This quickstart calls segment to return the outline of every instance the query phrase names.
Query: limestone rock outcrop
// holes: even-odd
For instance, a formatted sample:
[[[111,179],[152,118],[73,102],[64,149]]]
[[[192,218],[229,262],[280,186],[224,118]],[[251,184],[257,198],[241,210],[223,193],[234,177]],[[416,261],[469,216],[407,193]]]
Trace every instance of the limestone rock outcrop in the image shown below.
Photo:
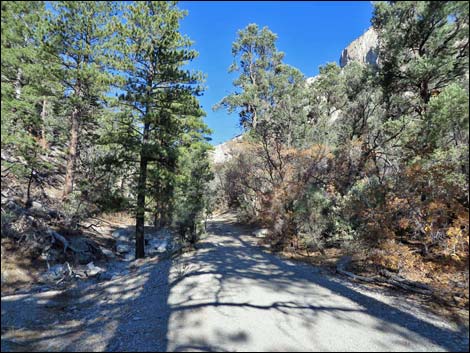
[[[356,39],[347,46],[342,52],[340,58],[340,67],[344,67],[349,63],[353,61],[359,62],[364,64],[373,65],[378,65],[378,38],[377,33],[371,26],[365,33]]]
[[[239,142],[241,142],[243,135],[239,135],[227,141],[218,145],[214,146],[214,150],[212,151],[211,158],[214,164],[221,164],[230,159],[233,155],[235,151],[234,150]]]

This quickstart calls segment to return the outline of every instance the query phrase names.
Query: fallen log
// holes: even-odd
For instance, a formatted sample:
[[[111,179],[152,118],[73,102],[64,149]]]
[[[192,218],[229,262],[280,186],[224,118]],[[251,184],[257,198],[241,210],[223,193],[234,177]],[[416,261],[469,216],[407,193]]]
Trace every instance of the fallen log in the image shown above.
[[[420,288],[424,290],[432,291],[430,287],[427,285],[417,282],[411,281],[396,275],[393,273],[383,268],[380,272],[381,275],[399,283],[409,286]]]
[[[344,257],[339,260],[336,267],[336,271],[341,274],[351,278],[355,280],[357,280],[369,283],[375,283],[377,282],[377,278],[373,277],[367,277],[354,274],[351,272],[345,270],[347,264],[351,261],[351,257],[347,256],[348,257]]]
[[[384,282],[395,286],[403,289],[421,294],[427,295],[431,295],[432,293],[432,291],[431,290],[423,289],[411,286],[392,279],[383,280]]]
[[[407,280],[403,278],[397,276],[386,270],[382,270],[379,274],[389,278],[372,277],[368,277],[357,275],[353,273],[346,270],[345,269],[351,260],[351,257],[347,256],[340,259],[337,264],[336,271],[341,274],[356,280],[368,283],[383,284],[387,284],[392,285],[396,287],[410,291],[421,294],[429,295],[433,294],[431,288],[423,284]]]

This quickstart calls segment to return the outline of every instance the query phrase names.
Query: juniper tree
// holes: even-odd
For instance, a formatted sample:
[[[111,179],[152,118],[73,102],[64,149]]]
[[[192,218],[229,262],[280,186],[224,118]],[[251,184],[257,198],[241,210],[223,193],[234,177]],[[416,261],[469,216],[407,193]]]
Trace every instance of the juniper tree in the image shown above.
[[[376,2],[372,22],[379,35],[379,53],[382,81],[386,94],[392,94],[398,92],[406,92],[415,93],[419,98],[415,105],[415,109],[420,112],[429,101],[433,93],[442,89],[451,82],[459,79],[468,71],[469,39],[469,17],[468,2],[450,1],[409,1],[405,2]]]
[[[468,159],[468,110],[466,100],[468,101],[469,29],[469,11],[468,2],[450,1],[410,1],[406,2],[376,2],[372,21],[379,37],[379,49],[380,69],[378,75],[383,94],[388,120],[384,124],[391,137],[396,136],[395,143],[407,161],[412,161],[418,156],[433,159],[432,154],[440,150],[454,149],[454,157],[448,156],[449,160],[457,158]],[[454,111],[451,115],[448,108],[452,106]],[[468,179],[468,163],[465,168]]]

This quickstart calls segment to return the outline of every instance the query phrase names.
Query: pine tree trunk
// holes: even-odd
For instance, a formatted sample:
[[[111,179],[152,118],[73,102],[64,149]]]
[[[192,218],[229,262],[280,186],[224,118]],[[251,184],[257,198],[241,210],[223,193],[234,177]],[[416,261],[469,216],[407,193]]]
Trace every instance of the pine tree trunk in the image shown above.
[[[159,219],[158,212],[155,212],[154,215],[154,228],[158,229],[159,227]]]
[[[45,128],[46,128],[46,122],[45,122],[47,114],[47,98],[44,97],[43,99],[41,115],[41,137],[40,144],[43,149],[47,149],[48,147]]]
[[[68,158],[66,168],[66,174],[63,194],[63,198],[66,198],[73,190],[74,175],[78,144],[79,126],[79,111],[76,107],[73,112],[71,117],[72,123],[70,140],[69,147]]]
[[[157,206],[157,207],[154,214],[154,227],[158,229],[162,228],[165,224],[164,222],[163,211],[161,207],[162,206]]]
[[[147,151],[147,147],[149,136],[149,123],[145,123],[144,127],[140,160],[140,166],[137,195],[136,220],[136,250],[135,255],[136,259],[145,257],[144,225],[145,219],[145,197],[146,191],[147,169],[148,162]]]
[[[420,95],[425,105],[427,105],[429,102],[431,95],[429,91],[429,84],[427,80],[426,80],[422,82],[421,81],[420,94]]]
[[[14,83],[15,93],[15,99],[20,99],[21,97],[21,93],[22,85],[21,80],[22,82],[22,71],[20,67],[17,72],[16,79]]]
[[[31,191],[32,181],[35,173],[33,168],[31,168],[30,176],[28,181],[27,192],[26,198],[25,207],[29,209],[32,205]]]

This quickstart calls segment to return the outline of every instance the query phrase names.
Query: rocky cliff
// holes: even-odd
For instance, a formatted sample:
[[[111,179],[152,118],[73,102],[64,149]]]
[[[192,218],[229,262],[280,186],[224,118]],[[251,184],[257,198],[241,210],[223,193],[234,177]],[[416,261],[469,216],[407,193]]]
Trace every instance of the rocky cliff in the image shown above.
[[[347,46],[342,52],[340,58],[340,66],[342,67],[346,66],[350,62],[355,61],[366,64],[373,65],[377,65],[378,61],[377,51],[378,43],[378,37],[376,32],[371,26],[365,33],[356,39]]]
[[[227,141],[218,145],[214,146],[214,149],[211,154],[211,158],[214,164],[221,164],[230,159],[234,153],[238,143],[242,141],[243,135],[239,135]]]

